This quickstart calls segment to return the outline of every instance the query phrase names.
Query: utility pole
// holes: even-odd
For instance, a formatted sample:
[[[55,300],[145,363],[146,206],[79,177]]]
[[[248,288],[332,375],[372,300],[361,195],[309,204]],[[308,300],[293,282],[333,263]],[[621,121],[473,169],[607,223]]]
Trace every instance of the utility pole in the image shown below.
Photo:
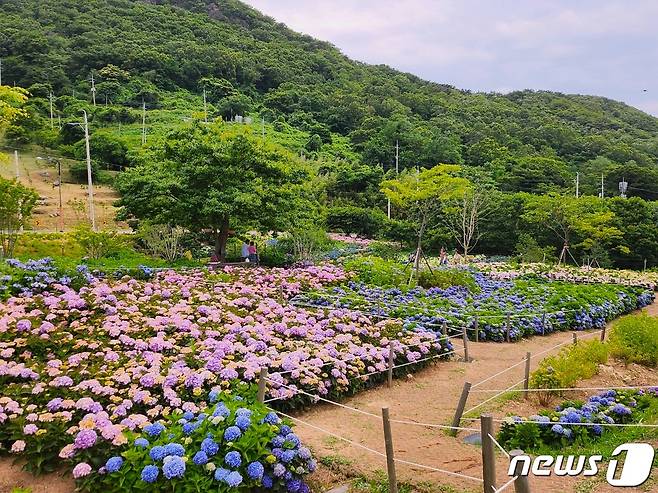
[[[141,139],[142,146],[146,144],[146,129],[145,125],[146,111],[145,101],[143,99],[142,110],[143,108],[142,115],[142,141]]]
[[[93,74],[93,71],[91,74],[91,87],[92,99],[94,107],[96,106],[96,93],[95,82]]]
[[[203,94],[204,114],[204,119],[205,123],[208,123],[207,103],[206,90],[205,86],[203,89]]]
[[[16,150],[15,149],[14,154],[15,171],[17,182],[20,178],[19,163],[18,151]]]
[[[576,198],[580,197],[579,196],[579,172],[577,172],[576,177]]]
[[[625,181],[625,177],[622,177],[622,180],[619,184],[620,197],[622,198],[626,198],[626,193],[628,185],[628,182]]]
[[[602,173],[601,178],[601,188],[600,197],[603,198],[604,198],[604,176]]]
[[[96,232],[96,227],[94,205],[93,191],[92,172],[90,152],[90,144],[87,112],[83,109],[83,119],[85,140],[86,154],[89,201],[89,212],[92,229]]]
[[[265,140],[265,124],[264,117],[261,117],[261,129],[262,139]]]
[[[14,161],[15,165],[16,181],[18,182],[20,177],[19,166],[19,162],[18,151],[14,149]],[[19,231],[23,232],[22,213],[22,201],[19,201],[18,219],[20,224]]]
[[[2,60],[0,57],[0,87],[2,84]]]
[[[49,94],[50,110],[50,125],[51,131],[53,128],[53,95],[52,90]]]

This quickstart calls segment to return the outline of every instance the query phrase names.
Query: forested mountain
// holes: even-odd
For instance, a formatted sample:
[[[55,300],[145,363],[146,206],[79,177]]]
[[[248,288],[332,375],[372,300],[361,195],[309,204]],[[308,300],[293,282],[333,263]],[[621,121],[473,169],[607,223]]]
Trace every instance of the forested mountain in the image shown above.
[[[348,137],[353,151],[364,164],[390,169],[394,159],[394,144],[399,140],[401,166],[430,166],[439,162],[460,163],[479,168],[480,175],[497,183],[501,189],[538,192],[572,186],[576,171],[581,171],[581,191],[596,194],[603,174],[608,193],[614,192],[623,175],[630,183],[630,194],[658,198],[658,119],[626,105],[605,98],[536,91],[520,91],[507,94],[474,93],[426,81],[384,66],[374,66],[351,61],[332,45],[295,32],[236,0],[106,0],[0,0],[0,56],[3,61],[3,81],[32,88],[36,96],[51,88],[57,97],[56,110],[65,113],[69,95],[89,99],[91,74],[95,77],[97,100],[117,105],[140,106],[143,100],[152,108],[167,108],[199,96],[204,86],[214,112],[228,118],[237,113],[262,116],[269,122],[280,120],[311,135],[310,149],[315,151],[338,134]]]

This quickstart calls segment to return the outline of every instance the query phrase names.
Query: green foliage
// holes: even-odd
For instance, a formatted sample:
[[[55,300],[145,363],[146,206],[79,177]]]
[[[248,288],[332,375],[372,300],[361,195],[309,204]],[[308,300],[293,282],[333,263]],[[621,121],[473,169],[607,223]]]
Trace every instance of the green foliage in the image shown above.
[[[38,195],[35,190],[26,187],[15,180],[10,180],[0,177],[0,258],[12,257],[13,253],[20,229],[26,226],[33,211]]]
[[[544,359],[530,377],[530,387],[538,389],[572,388],[580,379],[588,379],[598,373],[598,365],[607,362],[609,350],[606,344],[595,340],[580,343],[563,349],[556,355]],[[561,395],[560,391],[547,390],[539,393],[540,400],[545,406],[553,395]]]
[[[103,257],[110,257],[115,255],[120,251],[121,241],[116,232],[112,231],[93,231],[89,225],[82,225],[77,227],[73,234],[76,241],[80,246],[86,256],[93,260],[97,260]]]
[[[77,183],[81,183],[85,184],[88,183],[88,170],[86,161],[76,161],[69,167],[69,171],[71,176]],[[99,176],[99,166],[95,161],[91,161],[91,167],[92,181],[94,182],[98,180]]]
[[[208,125],[194,124],[180,130],[172,131],[166,140],[152,150],[137,167],[130,169],[119,176],[116,186],[123,195],[119,203],[123,218],[146,218],[156,222],[176,224],[195,231],[208,230],[215,232],[215,252],[222,260],[226,255],[226,244],[230,230],[243,232],[255,229],[261,231],[289,229],[294,221],[314,217],[314,201],[307,180],[308,172],[302,164],[282,148],[254,138],[241,129],[220,124]]]
[[[623,317],[615,322],[609,335],[609,340],[610,352],[612,356],[622,359],[626,363],[636,363],[652,367],[658,366],[658,318],[650,316],[645,313],[638,315],[630,315]]]
[[[469,271],[458,269],[433,269],[432,271],[428,270],[421,270],[418,274],[417,280],[418,284],[424,288],[438,287],[444,289],[453,286],[462,286],[468,289],[472,292],[478,292],[479,290],[473,274]]]
[[[360,281],[364,283],[384,287],[400,287],[406,285],[409,278],[409,271],[405,270],[403,265],[394,260],[387,260],[374,256],[359,256],[349,259],[344,263],[344,267],[347,271],[355,273]]]
[[[380,236],[387,220],[386,215],[381,211],[376,209],[351,206],[339,206],[328,209],[326,217],[326,223],[329,230],[334,231],[339,231],[347,233],[355,233],[362,236],[369,237]]]
[[[540,247],[536,239],[528,234],[525,233],[519,236],[519,240],[515,248],[516,253],[520,262],[529,263],[546,262],[556,260],[556,258],[552,247]]]

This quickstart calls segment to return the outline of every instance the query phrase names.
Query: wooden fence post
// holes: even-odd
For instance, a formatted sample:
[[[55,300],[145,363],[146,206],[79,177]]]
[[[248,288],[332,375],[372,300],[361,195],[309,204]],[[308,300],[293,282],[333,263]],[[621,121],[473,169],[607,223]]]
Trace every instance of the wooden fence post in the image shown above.
[[[445,319],[442,324],[442,332],[445,337],[447,337],[448,334],[447,329],[447,322]]]
[[[606,333],[606,327],[605,324],[603,328],[602,328],[600,340],[601,340],[601,342],[605,341]]]
[[[578,342],[578,337],[576,332],[573,332],[573,343],[575,346]]]
[[[257,401],[262,404],[264,401],[266,388],[266,384],[268,372],[268,368],[264,367],[260,369],[259,381],[258,384]]]
[[[474,325],[475,337],[475,341],[476,343],[479,342],[479,322],[477,314],[474,319]]]
[[[525,361],[524,389],[524,396],[526,400],[529,396],[529,391],[528,393],[529,385],[530,369],[531,357],[531,353],[527,351]]]
[[[482,414],[480,419],[481,423],[481,437],[482,447],[483,473],[484,493],[492,493],[496,488],[496,480],[494,443],[491,437],[493,436],[493,416],[490,414]]]
[[[387,387],[390,388],[392,387],[393,377],[394,357],[393,342],[389,343],[388,366]]]
[[[452,423],[452,428],[449,433],[452,436],[456,436],[457,432],[456,427],[459,427],[461,420],[471,388],[471,382],[465,382],[460,397]]]
[[[546,335],[545,334],[546,316],[546,312],[543,312],[542,315],[541,324],[542,332],[542,336]]]
[[[506,342],[510,342],[511,319],[511,316],[509,312],[508,311],[506,318]]]
[[[464,356],[464,361],[468,363],[470,360],[468,346],[468,339],[466,327],[467,326],[463,326],[463,334]]]
[[[523,468],[523,462],[517,462],[514,472],[514,476],[518,478],[514,481],[515,493],[530,493],[530,488],[527,474],[522,476],[521,472]],[[514,459],[514,457],[521,456],[525,455],[523,451],[518,449],[510,451],[510,460]]]
[[[390,423],[389,409],[385,406],[382,410],[383,425],[385,442],[387,466],[389,489],[389,493],[397,493],[398,491],[395,467],[394,452],[392,433]]]

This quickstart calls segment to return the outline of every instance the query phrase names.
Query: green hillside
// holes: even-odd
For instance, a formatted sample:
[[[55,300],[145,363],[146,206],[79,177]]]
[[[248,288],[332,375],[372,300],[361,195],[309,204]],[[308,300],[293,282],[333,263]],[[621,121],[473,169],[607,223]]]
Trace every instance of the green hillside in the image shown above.
[[[301,142],[308,152],[316,152],[333,142],[335,134],[346,137],[351,150],[343,147],[337,155],[390,169],[393,163],[395,142],[399,140],[401,166],[429,166],[438,162],[461,163],[480,168],[479,173],[498,183],[502,189],[537,192],[571,187],[576,171],[581,171],[583,192],[597,193],[602,173],[609,193],[615,191],[621,177],[631,178],[631,195],[657,198],[658,119],[626,105],[600,97],[521,91],[504,95],[473,93],[426,81],[384,66],[373,66],[351,61],[330,44],[294,32],[274,20],[235,0],[199,1],[4,0],[0,29],[4,81],[31,88],[35,95],[44,97],[51,87],[57,97],[55,112],[66,119],[77,108],[78,98],[90,99],[90,76],[95,75],[97,103],[125,107],[140,107],[143,99],[150,110],[174,112],[169,124],[202,109],[201,92],[205,86],[212,116],[250,115],[306,133]],[[124,109],[124,113],[104,118],[110,125],[123,118],[125,123],[139,123],[140,116]],[[138,124],[133,131],[133,143],[141,138]],[[42,101],[41,116],[48,116],[46,100]]]

